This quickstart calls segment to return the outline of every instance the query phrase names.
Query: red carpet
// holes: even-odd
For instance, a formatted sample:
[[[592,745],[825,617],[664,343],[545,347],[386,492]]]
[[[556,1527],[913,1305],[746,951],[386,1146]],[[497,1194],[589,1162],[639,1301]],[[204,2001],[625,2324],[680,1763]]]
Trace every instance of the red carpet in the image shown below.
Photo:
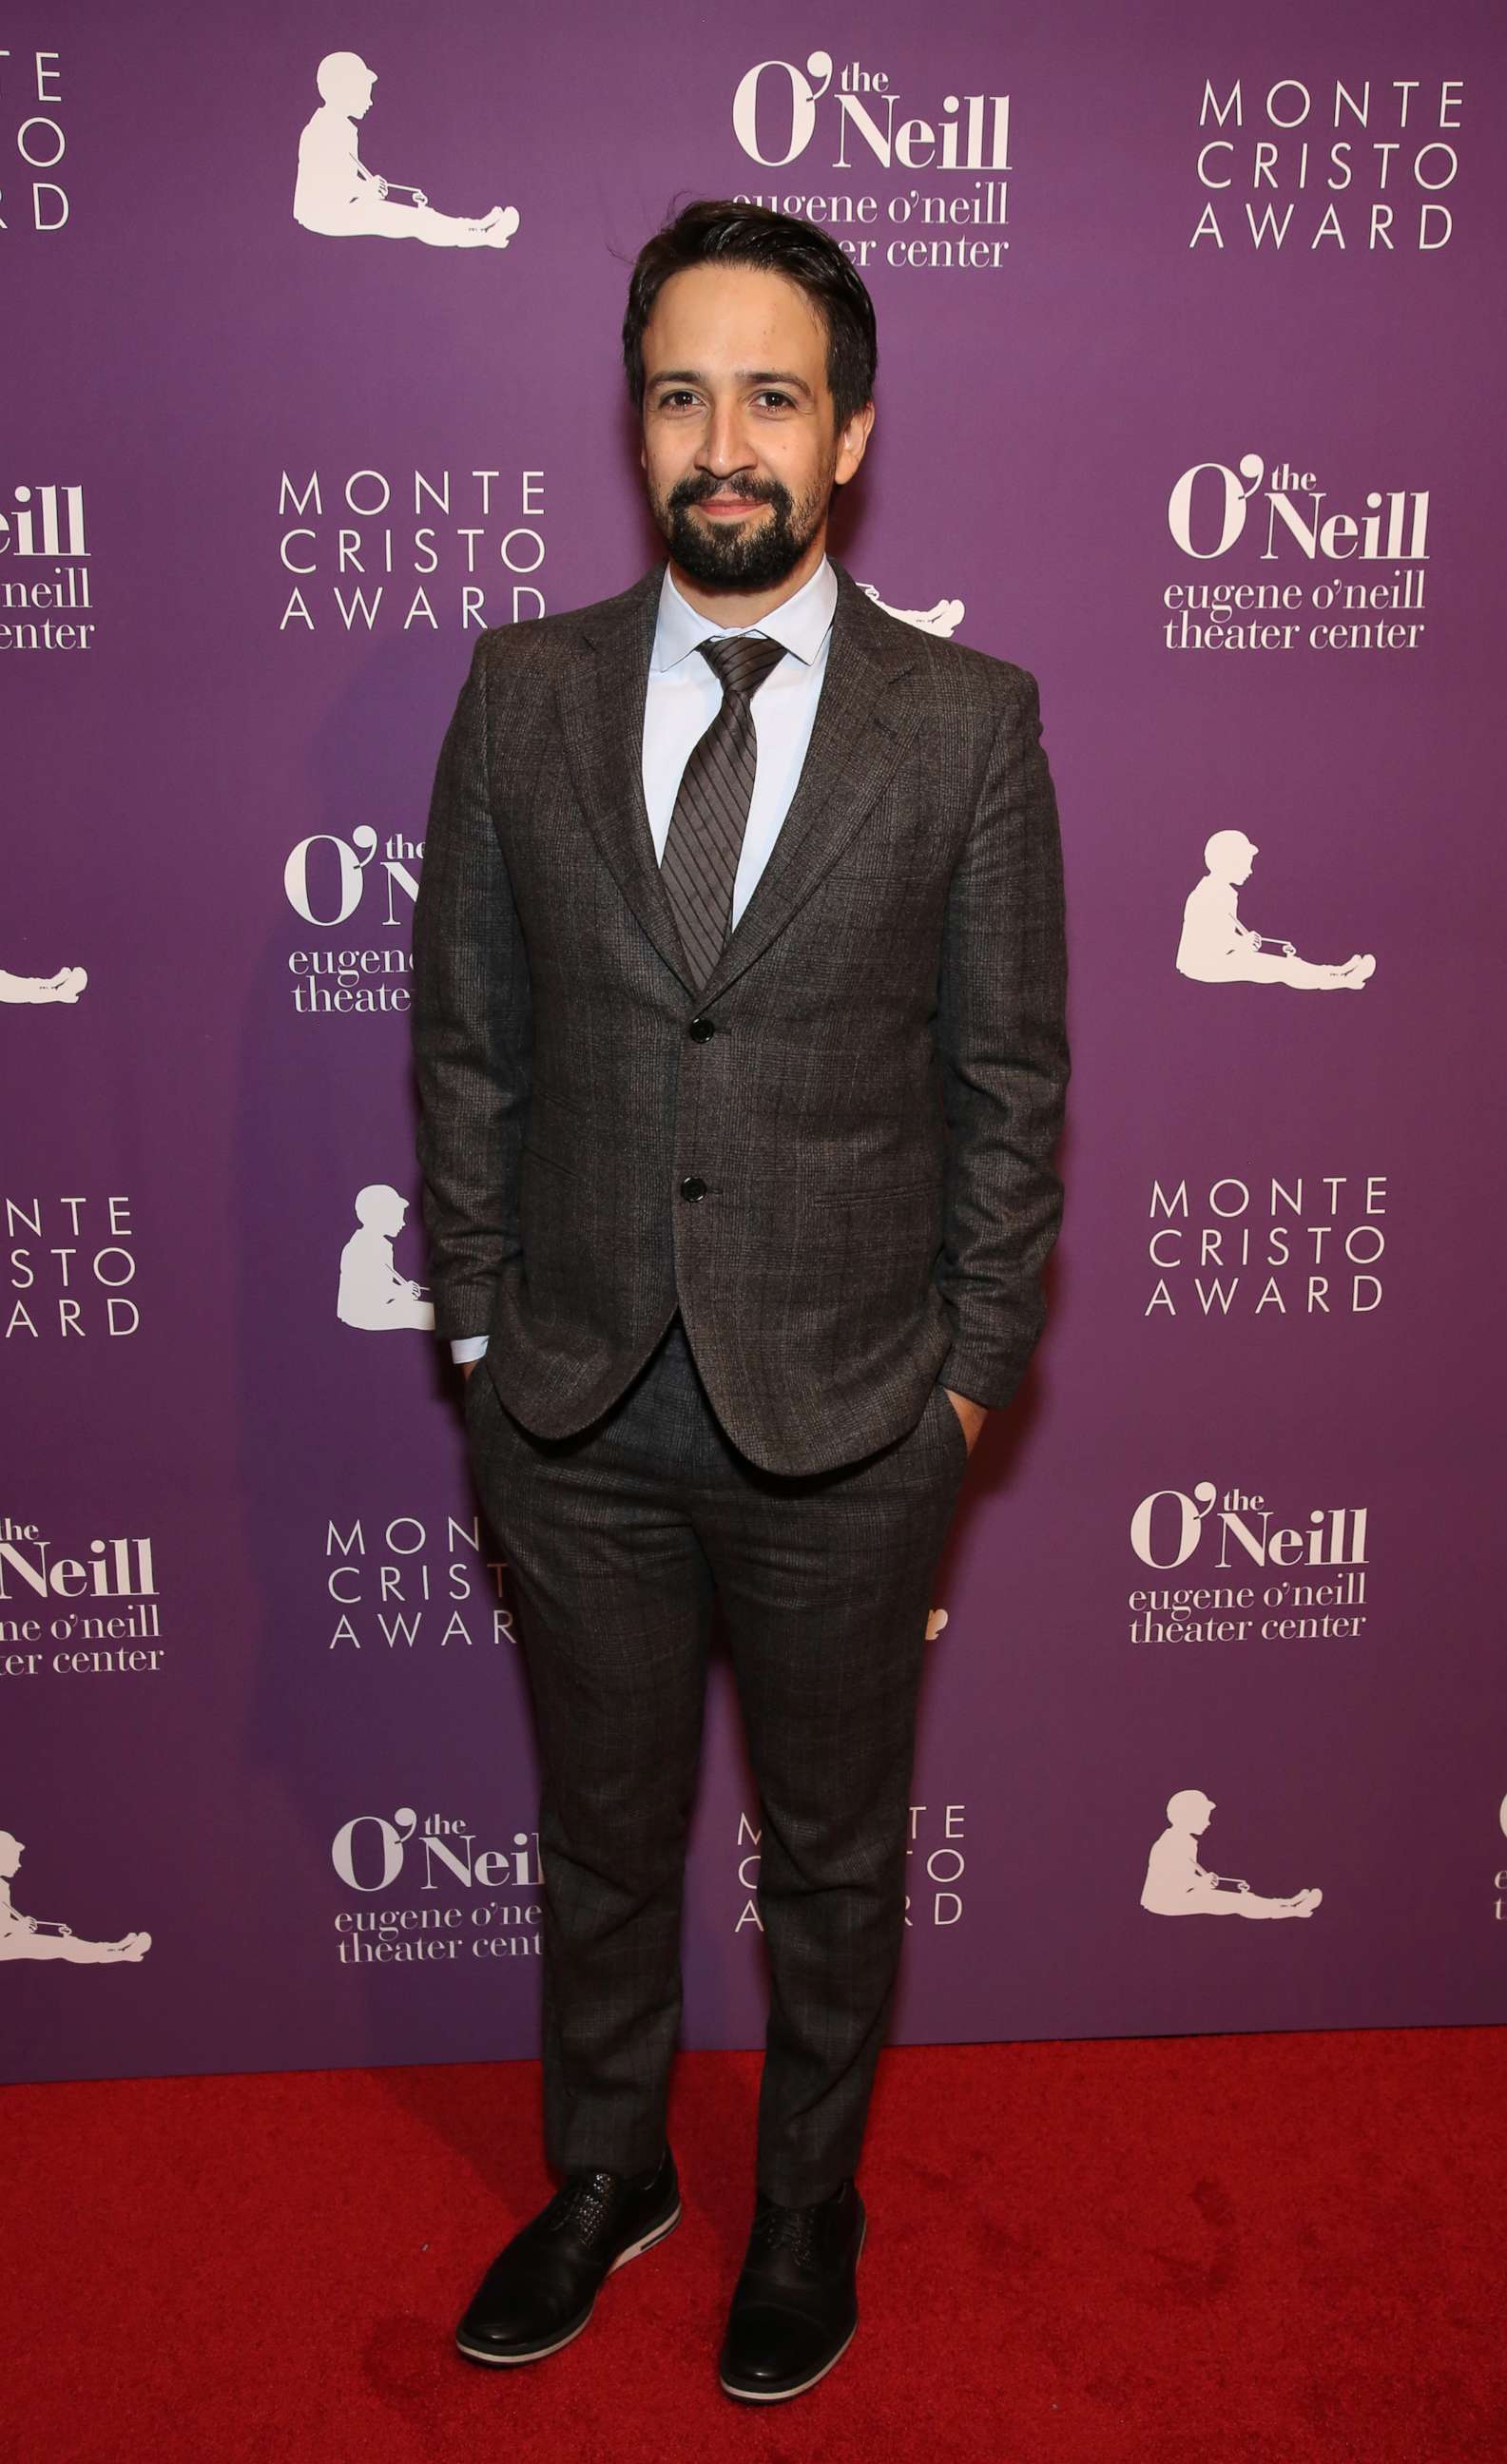
[[[529,2369],[485,2372],[454,2356],[450,2333],[480,2267],[548,2189],[537,2154],[537,2072],[531,2063],[0,2089],[6,2216],[0,2270],[0,2455],[13,2464],[619,2464],[988,2459],[991,2464],[1496,2464],[1507,2457],[1502,2299],[1507,2129],[1501,2031],[1463,2028],[891,2051],[884,2059],[862,2181],[871,2215],[857,2340],[829,2379],[805,2398],[764,2413],[731,2405],[715,2386],[714,2351],[746,2229],[756,2068],[753,2056],[682,2056],[672,2120],[687,2214],[664,2246],[610,2278],[589,2329],[564,2353]]]

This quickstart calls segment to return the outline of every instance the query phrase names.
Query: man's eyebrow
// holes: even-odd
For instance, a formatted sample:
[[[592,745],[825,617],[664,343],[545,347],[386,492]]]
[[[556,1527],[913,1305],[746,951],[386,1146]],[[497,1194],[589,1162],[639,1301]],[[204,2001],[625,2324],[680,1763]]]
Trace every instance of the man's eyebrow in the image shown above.
[[[791,372],[773,370],[748,370],[733,372],[742,382],[763,385],[780,384],[812,398],[812,390],[802,378]],[[680,368],[656,371],[648,381],[650,388],[672,383],[700,384],[704,382],[702,372],[694,369]]]

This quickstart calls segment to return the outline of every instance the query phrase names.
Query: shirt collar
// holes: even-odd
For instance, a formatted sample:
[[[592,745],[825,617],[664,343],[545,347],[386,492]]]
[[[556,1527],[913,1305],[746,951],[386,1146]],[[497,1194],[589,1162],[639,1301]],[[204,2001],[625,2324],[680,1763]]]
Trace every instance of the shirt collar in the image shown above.
[[[830,561],[825,556],[814,574],[799,590],[749,628],[722,627],[698,613],[676,590],[667,563],[662,581],[652,661],[654,670],[662,671],[675,667],[697,650],[703,640],[742,629],[774,640],[807,665],[816,658],[831,624],[837,598],[836,578]]]

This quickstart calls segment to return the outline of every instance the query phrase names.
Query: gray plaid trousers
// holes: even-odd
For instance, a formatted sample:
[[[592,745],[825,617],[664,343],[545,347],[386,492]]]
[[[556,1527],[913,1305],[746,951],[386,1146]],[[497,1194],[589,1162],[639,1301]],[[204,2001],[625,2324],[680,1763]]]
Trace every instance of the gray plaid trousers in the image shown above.
[[[761,1470],[735,1447],[712,1412],[678,1314],[623,1397],[585,1432],[542,1439],[507,1411],[484,1360],[468,1382],[466,1413],[473,1471],[507,1559],[540,1745],[545,2154],[555,2167],[639,2170],[657,2159],[681,2005],[680,1941],[685,1839],[698,1757],[712,1609],[721,1611],[763,1822],[759,1903],[769,1961],[770,1997],[756,2147],[758,2187],[789,2205],[820,2199],[855,2169],[902,1944],[910,1780],[931,1579],[968,1456],[961,1421],[939,1382],[911,1429],[856,1462],[801,1476]]]

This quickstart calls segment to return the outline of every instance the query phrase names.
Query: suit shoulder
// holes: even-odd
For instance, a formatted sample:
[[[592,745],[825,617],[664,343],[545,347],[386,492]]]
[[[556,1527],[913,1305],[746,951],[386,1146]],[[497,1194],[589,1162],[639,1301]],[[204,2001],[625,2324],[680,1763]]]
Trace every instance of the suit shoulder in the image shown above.
[[[919,650],[921,672],[932,690],[950,706],[983,710],[998,715],[1036,694],[1036,676],[1023,666],[934,630],[871,599],[874,619],[887,630],[892,645],[902,635],[914,658]]]
[[[560,610],[508,624],[486,627],[477,637],[476,653],[494,674],[548,662],[573,649],[594,631],[623,617],[646,585],[642,579],[623,591],[576,608]]]
[[[925,634],[927,667],[938,690],[954,699],[999,714],[1034,696],[1037,691],[1035,675],[1024,666],[973,646],[944,637]]]

